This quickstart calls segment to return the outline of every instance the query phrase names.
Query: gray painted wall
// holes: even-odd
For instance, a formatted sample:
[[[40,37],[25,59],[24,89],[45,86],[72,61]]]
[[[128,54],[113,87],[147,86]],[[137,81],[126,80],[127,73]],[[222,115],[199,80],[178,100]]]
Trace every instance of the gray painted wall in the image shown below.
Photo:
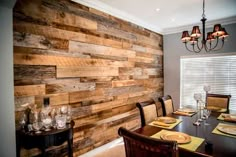
[[[14,94],[13,89],[14,91],[13,82],[13,31],[12,20],[13,22],[12,15],[12,8],[15,1],[11,0],[8,1],[6,0],[0,2],[0,17],[1,21],[0,34],[0,94],[0,137],[1,141],[0,150],[0,156],[3,157],[12,157],[16,156],[15,131],[15,115],[14,108],[15,110],[14,103]]]
[[[180,33],[171,34],[167,35],[164,35],[164,87],[164,94],[166,95],[168,94],[172,96],[175,106],[175,108],[178,108],[180,101],[180,57],[183,56],[196,55],[200,55],[209,54],[204,51],[197,54],[190,52],[188,52],[185,48],[184,44],[182,43],[181,38],[182,32]],[[229,25],[224,25],[227,31],[230,35],[226,40],[224,47],[220,50],[215,52],[209,52],[213,54],[222,53],[236,52],[236,24],[231,24]],[[213,28],[209,28],[211,29],[207,29],[207,32],[212,31]],[[192,28],[189,28],[190,32]]]

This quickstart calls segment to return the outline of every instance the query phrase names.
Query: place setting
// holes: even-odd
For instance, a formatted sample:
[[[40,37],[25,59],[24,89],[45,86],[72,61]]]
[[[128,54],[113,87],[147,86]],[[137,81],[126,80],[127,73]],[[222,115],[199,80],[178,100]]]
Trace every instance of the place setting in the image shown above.
[[[236,138],[236,125],[231,124],[219,123],[216,127],[212,132],[212,133],[222,135]]]
[[[236,123],[236,114],[231,114],[221,113],[219,117],[216,119],[220,120],[224,120],[223,121]]]
[[[177,141],[179,147],[192,151],[194,151],[201,145],[204,140],[203,138],[200,138],[188,135],[188,134],[181,132],[165,130],[164,129],[151,136],[153,138],[162,139],[164,140]]]
[[[172,117],[167,117],[167,116],[165,117],[159,117],[154,120],[154,121],[149,124],[149,125],[162,128],[171,129],[173,128],[181,122],[183,121]]]
[[[196,112],[197,111],[191,108],[180,108],[178,109],[174,112],[172,113],[174,114],[184,116],[190,116],[190,117],[194,115]]]

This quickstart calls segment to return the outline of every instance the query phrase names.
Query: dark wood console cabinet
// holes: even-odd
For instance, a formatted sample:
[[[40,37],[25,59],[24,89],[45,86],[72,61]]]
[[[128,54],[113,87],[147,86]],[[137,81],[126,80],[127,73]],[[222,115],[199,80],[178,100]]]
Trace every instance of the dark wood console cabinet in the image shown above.
[[[20,152],[22,147],[26,149],[37,148],[39,148],[42,152],[42,156],[46,156],[46,149],[49,147],[54,146],[58,146],[62,144],[66,141],[67,141],[68,145],[68,155],[69,157],[73,157],[73,130],[74,122],[72,121],[71,123],[66,125],[66,128],[62,129],[54,129],[50,131],[43,131],[43,132],[39,134],[35,134],[34,132],[26,132],[22,130],[17,130],[16,133],[16,139],[17,157],[20,157]]]

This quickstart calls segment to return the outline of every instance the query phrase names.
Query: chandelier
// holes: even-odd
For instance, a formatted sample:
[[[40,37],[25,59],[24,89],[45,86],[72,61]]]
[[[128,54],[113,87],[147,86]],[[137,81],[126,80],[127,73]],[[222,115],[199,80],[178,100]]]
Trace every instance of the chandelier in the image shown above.
[[[226,32],[225,28],[222,27],[221,24],[215,24],[213,30],[213,32],[208,32],[207,34],[207,38],[205,38],[205,23],[207,19],[206,20],[205,11],[205,0],[203,0],[203,12],[201,22],[202,20],[202,35],[199,28],[199,26],[193,26],[193,28],[190,36],[188,32],[189,31],[183,31],[181,40],[182,40],[185,45],[186,49],[191,52],[199,53],[202,49],[205,49],[206,52],[219,50],[223,47],[225,38],[230,35]],[[202,37],[202,38],[201,42],[199,42],[201,35]]]

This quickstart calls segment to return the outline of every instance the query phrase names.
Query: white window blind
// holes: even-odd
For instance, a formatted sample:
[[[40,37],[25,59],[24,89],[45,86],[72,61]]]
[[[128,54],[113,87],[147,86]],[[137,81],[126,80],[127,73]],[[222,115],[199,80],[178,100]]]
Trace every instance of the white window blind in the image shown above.
[[[203,99],[205,101],[205,92],[202,87],[206,84],[211,85],[211,91],[208,93],[221,94],[229,94],[232,96],[230,102],[229,109],[236,110],[236,55],[229,55],[225,56],[209,56],[205,57],[187,58],[181,58],[181,81],[180,90],[181,88],[180,100],[181,106],[188,105],[197,105],[193,97],[194,93],[202,93]]]

